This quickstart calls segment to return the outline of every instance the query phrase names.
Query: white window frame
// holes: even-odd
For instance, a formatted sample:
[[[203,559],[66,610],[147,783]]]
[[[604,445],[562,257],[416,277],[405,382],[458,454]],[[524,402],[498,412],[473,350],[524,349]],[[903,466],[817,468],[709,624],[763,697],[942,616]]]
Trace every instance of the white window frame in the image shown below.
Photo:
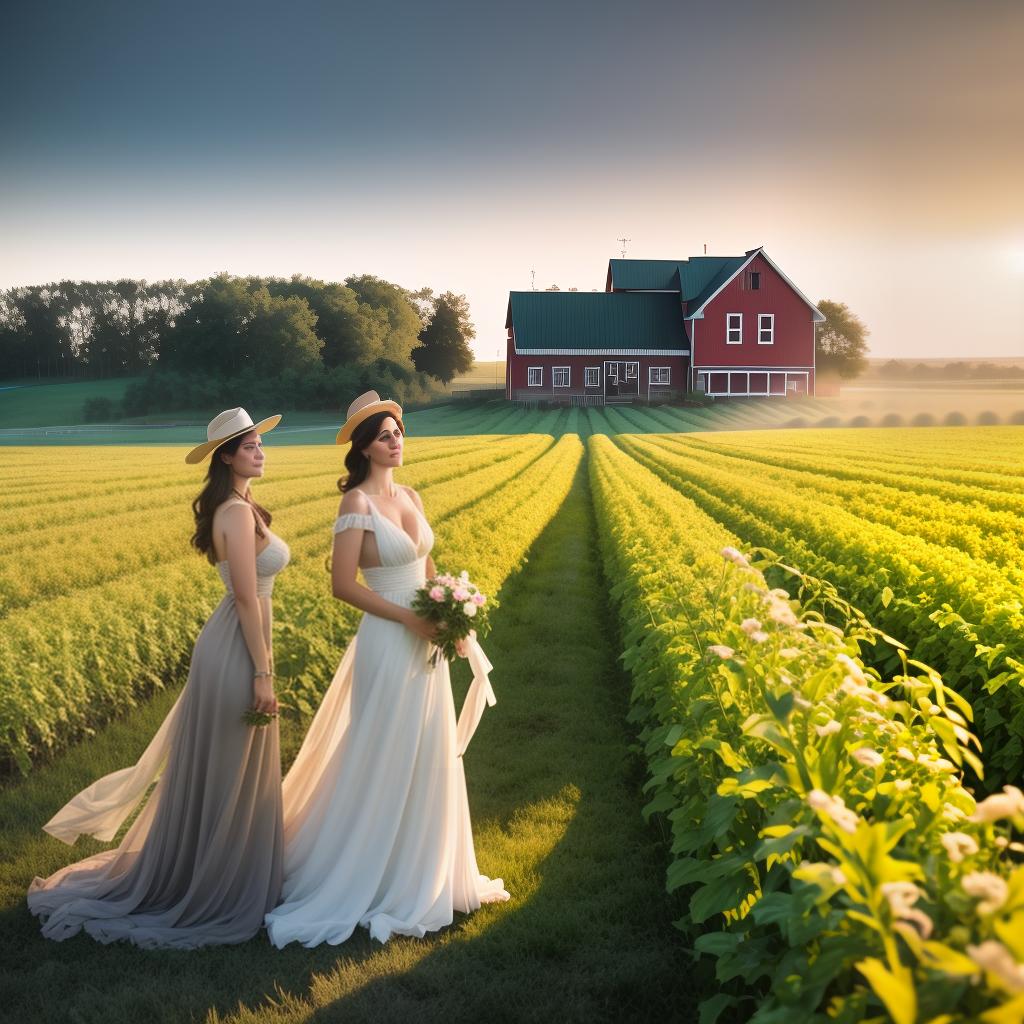
[[[758,345],[770,345],[774,344],[774,313],[758,313]],[[762,334],[766,329],[769,334],[769,340],[762,340]],[[769,326],[766,328],[762,326],[763,320],[769,318]]]
[[[530,387],[536,386],[541,387],[543,386],[543,366],[531,366],[527,368],[528,372],[528,377],[527,386]],[[533,371],[537,371],[539,375],[539,378],[535,383],[532,379]]]
[[[593,366],[591,367],[585,367],[585,387],[601,387],[601,366]],[[592,382],[591,378],[591,373],[596,377]]]
[[[726,332],[726,344],[733,345],[742,344],[743,322],[743,313],[727,313]],[[730,320],[734,317],[738,318],[738,325],[734,328]],[[731,335],[734,331],[738,334],[736,340],[731,340]]]
[[[669,385],[671,382],[671,366],[649,366],[649,385]]]
[[[571,375],[570,366],[554,366],[552,369],[552,387],[570,387]],[[565,372],[565,384],[558,383],[558,376],[563,369]]]
[[[626,361],[626,369],[625,380],[634,379],[638,377],[638,370],[639,362],[630,362]]]

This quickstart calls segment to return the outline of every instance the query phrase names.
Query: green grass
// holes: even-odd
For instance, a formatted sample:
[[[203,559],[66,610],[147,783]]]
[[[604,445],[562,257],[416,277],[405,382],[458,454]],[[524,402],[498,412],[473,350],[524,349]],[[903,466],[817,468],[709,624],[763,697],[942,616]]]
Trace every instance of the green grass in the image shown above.
[[[463,916],[450,928],[421,940],[397,938],[382,947],[371,943],[362,930],[340,947],[273,949],[263,935],[241,946],[184,952],[141,951],[126,945],[103,947],[82,934],[61,945],[44,940],[23,902],[32,875],[44,874],[101,846],[90,840],[70,851],[40,831],[40,826],[66,798],[100,774],[133,762],[174,700],[169,692],[0,794],[2,873],[0,879],[0,1001],[12,1018],[22,1022],[234,1021],[267,1024],[290,1021],[657,1021],[694,1019],[698,990],[710,983],[689,967],[663,886],[666,857],[661,838],[641,822],[641,775],[626,722],[628,681],[617,664],[618,634],[606,602],[585,462],[565,503],[530,551],[528,568],[508,580],[498,596],[502,607],[486,645],[499,704],[487,711],[465,759],[480,871],[503,878],[512,900]],[[300,723],[284,722],[282,735],[285,764],[295,755],[303,731]],[[462,662],[455,669],[457,702],[469,681]]]
[[[0,428],[40,427],[83,423],[83,404],[91,398],[105,398],[119,402],[127,387],[139,378],[121,378],[86,381],[71,381],[63,380],[42,382],[30,378],[0,382]]]

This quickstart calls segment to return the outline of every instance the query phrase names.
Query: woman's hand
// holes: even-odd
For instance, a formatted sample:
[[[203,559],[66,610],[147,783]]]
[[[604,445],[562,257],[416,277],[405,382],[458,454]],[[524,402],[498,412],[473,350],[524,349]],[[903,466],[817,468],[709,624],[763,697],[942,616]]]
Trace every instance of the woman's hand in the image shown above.
[[[419,636],[429,641],[433,641],[438,631],[438,625],[420,616],[413,611],[409,610],[403,618],[403,623],[408,628]]]
[[[476,630],[471,630],[468,637],[458,639],[455,644],[455,649],[458,656],[464,658],[468,657],[467,643],[470,638],[476,639]]]
[[[255,711],[273,715],[278,713],[278,703],[273,688],[273,676],[256,676],[253,681],[254,703],[253,707]]]

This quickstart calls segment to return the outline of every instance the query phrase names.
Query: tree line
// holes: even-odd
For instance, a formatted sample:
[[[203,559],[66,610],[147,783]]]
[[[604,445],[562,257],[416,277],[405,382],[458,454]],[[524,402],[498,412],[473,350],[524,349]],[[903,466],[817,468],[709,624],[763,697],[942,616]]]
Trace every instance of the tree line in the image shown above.
[[[15,288],[0,293],[0,379],[39,377],[84,377],[145,376],[127,391],[123,412],[128,415],[205,403],[236,381],[287,383],[296,402],[330,402],[309,408],[334,408],[348,391],[327,396],[328,387],[375,380],[400,400],[420,399],[473,365],[468,343],[475,335],[465,297],[451,292],[411,291],[371,275],[353,276],[338,284],[295,275],[291,279],[221,275],[205,280],[71,282]]]

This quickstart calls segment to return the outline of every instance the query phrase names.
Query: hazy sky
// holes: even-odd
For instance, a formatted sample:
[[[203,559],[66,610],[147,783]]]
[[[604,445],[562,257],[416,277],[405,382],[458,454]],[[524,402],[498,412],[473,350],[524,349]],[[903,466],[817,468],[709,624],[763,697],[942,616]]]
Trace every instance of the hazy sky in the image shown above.
[[[1024,356],[1024,2],[1020,0],[672,3],[448,2],[116,2],[4,3],[0,104],[0,287],[68,278],[197,278],[221,271],[340,280],[353,273],[373,273],[406,286],[463,291],[471,302],[480,359],[494,359],[502,345],[508,290],[548,286],[600,288],[619,236],[628,236],[627,256],[676,259],[699,254],[737,254],[761,244],[808,296],[846,301],[871,327],[872,356]]]

